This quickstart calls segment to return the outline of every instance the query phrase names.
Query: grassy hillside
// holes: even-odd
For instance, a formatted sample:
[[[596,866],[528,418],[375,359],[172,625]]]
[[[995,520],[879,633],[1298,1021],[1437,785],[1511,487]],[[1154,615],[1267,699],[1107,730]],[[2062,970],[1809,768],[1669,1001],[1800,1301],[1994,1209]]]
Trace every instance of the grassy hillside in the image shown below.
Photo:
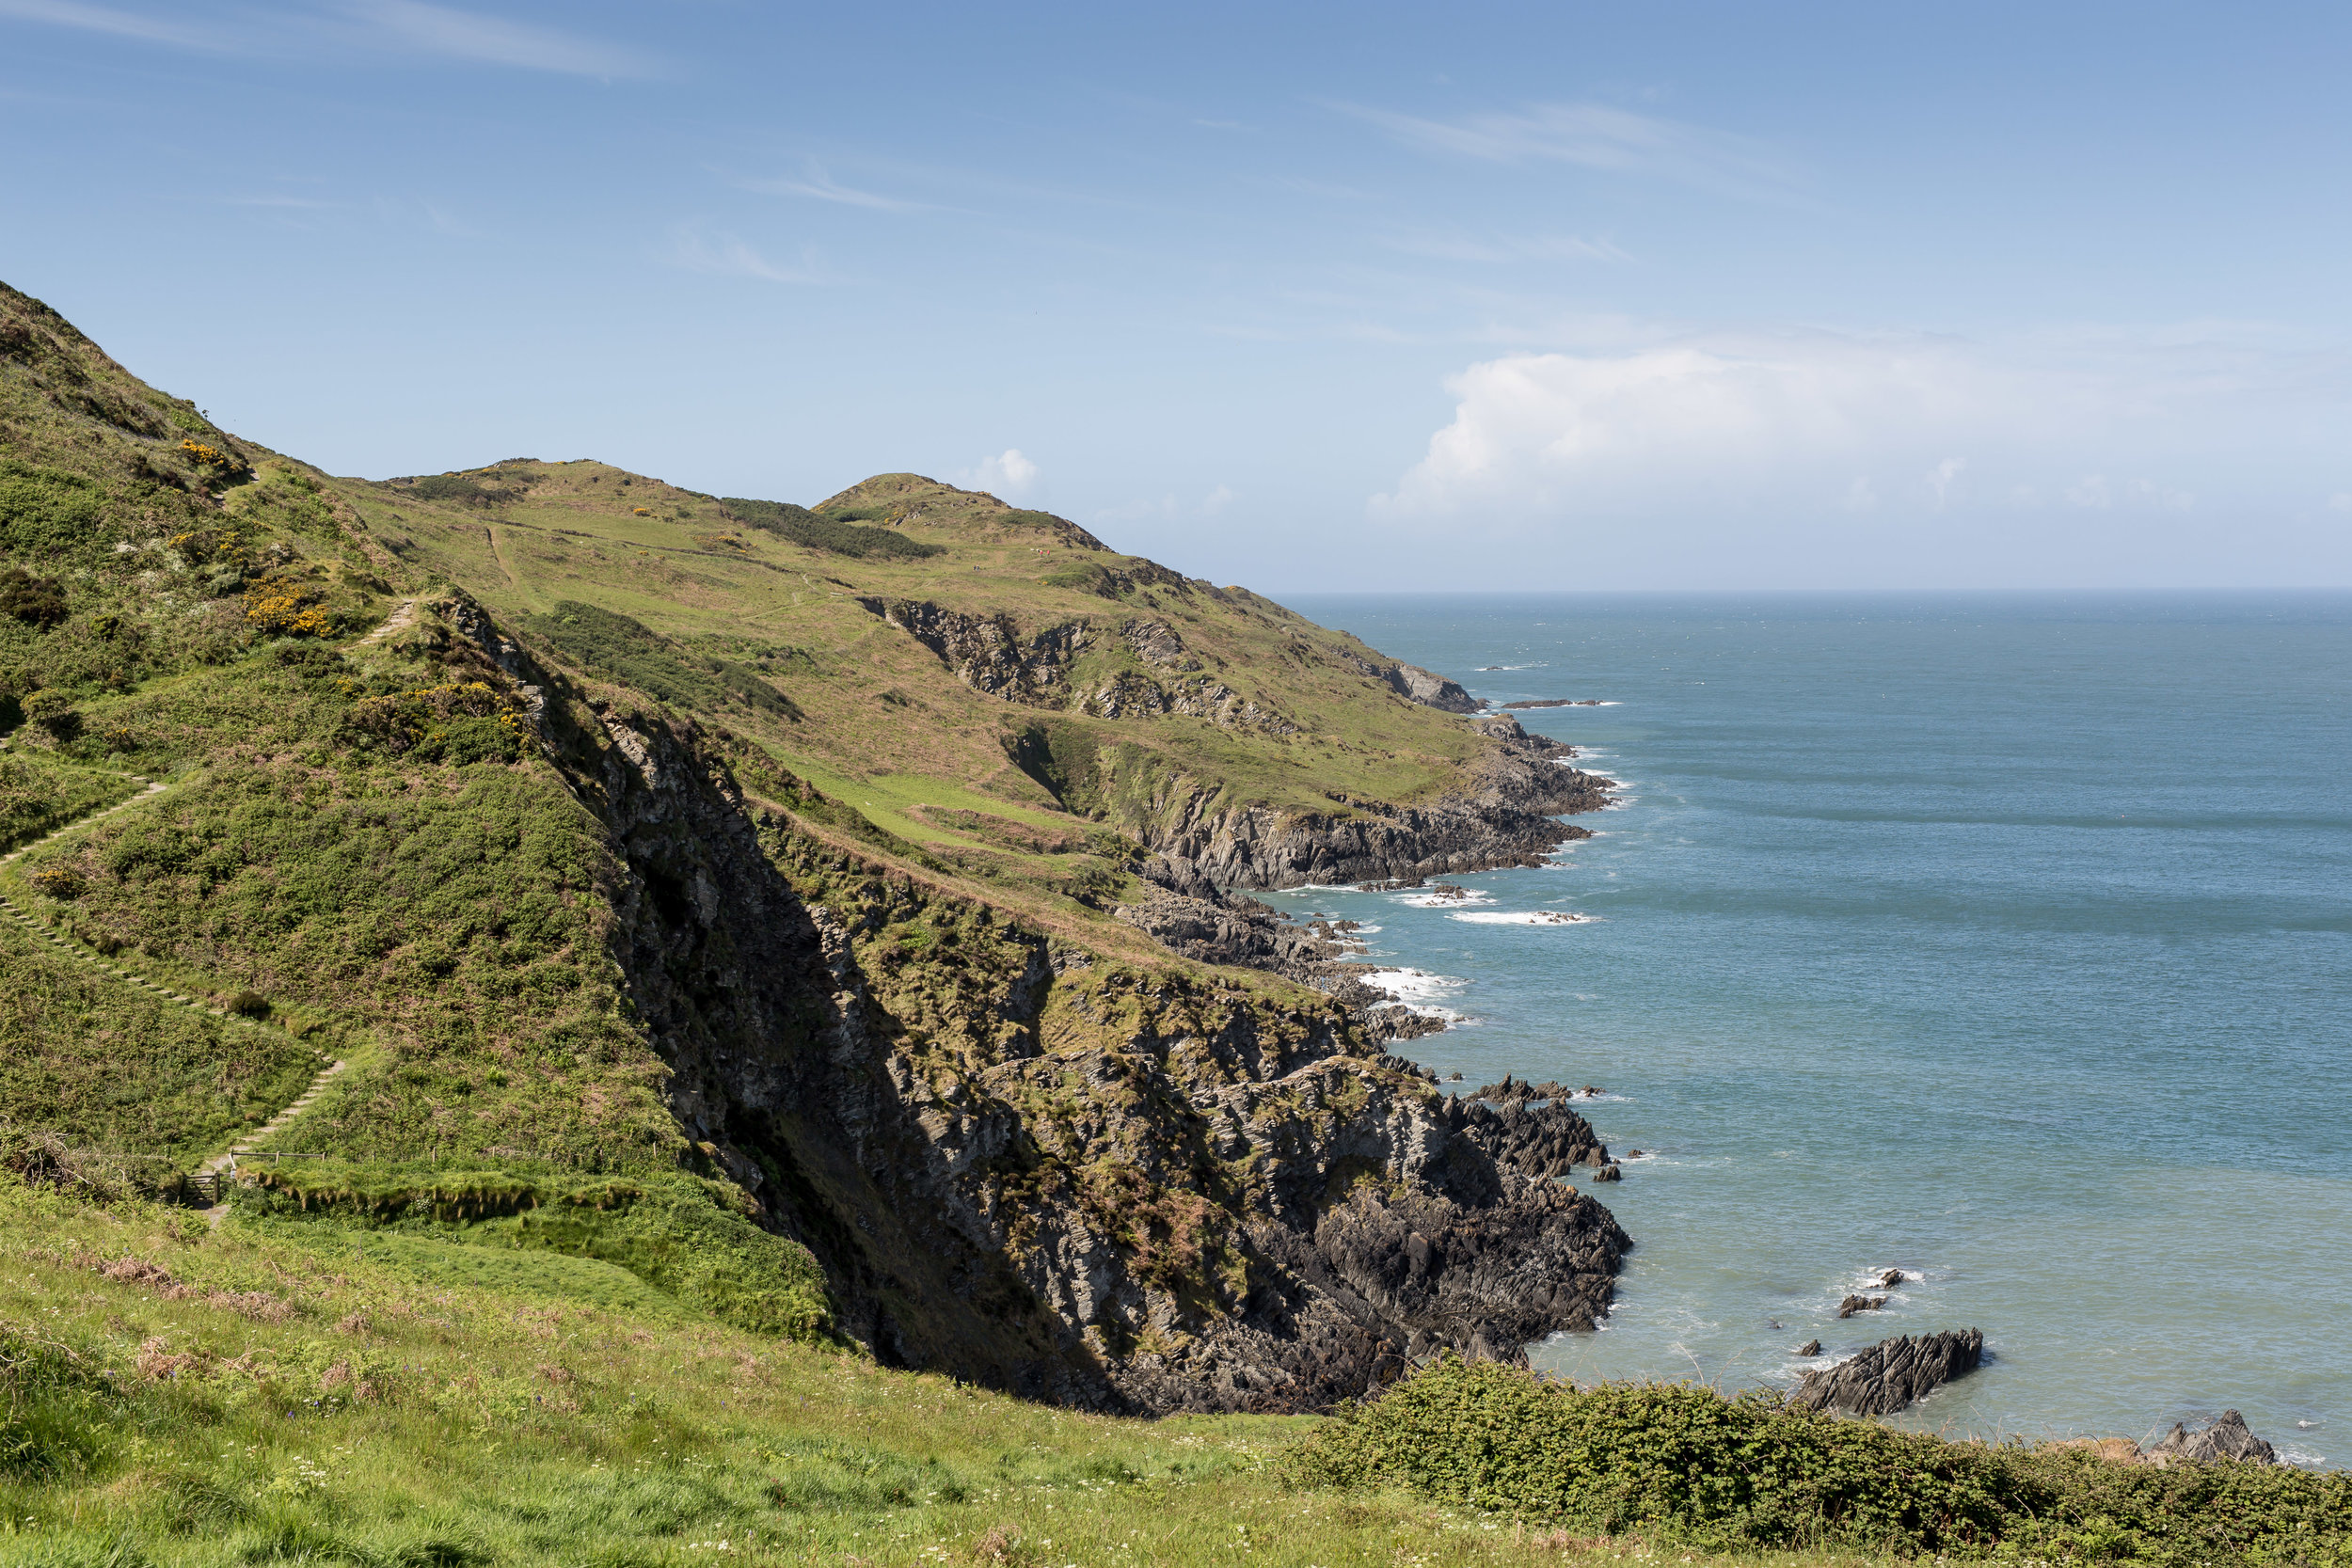
[[[1111,913],[1170,824],[1246,804],[1295,822],[1381,817],[1465,787],[1494,744],[1471,721],[1404,700],[1375,652],[1246,592],[1183,578],[1053,517],[903,474],[812,505],[704,496],[590,462],[523,461],[379,483],[334,478],[236,436],[138,380],[39,303],[0,285],[0,1563],[681,1563],[690,1561],[1473,1563],[1644,1557],[1683,1539],[1719,1547],[1951,1545],[1851,1528],[1779,1497],[1776,1530],[1732,1531],[1637,1464],[1562,1455],[1565,1423],[1515,1384],[1459,1386],[1444,1364],[1342,1428],[1250,1414],[1129,1421],[1070,1407],[1295,1408],[1395,1375],[1406,1351],[1467,1341],[1488,1306],[1383,1275],[1408,1229],[1475,1240],[1486,1276],[1552,1302],[1605,1298],[1622,1237],[1592,1200],[1530,1185],[1330,998],[1268,975],[1180,959]],[[1996,1535],[2053,1560],[2176,1554],[2146,1513],[2085,1520]],[[2298,1538],[2257,1519],[2196,1560],[2339,1561],[2342,1503],[2328,1500]],[[199,1213],[188,1174],[269,1127],[227,1208]],[[1735,1472],[1751,1460],[1737,1433],[1675,1463]],[[1515,1443],[1534,1457],[1508,1473],[1454,1461]]]
[[[810,515],[890,542],[892,550],[762,526],[768,509],[694,493],[594,463],[512,461],[461,474],[333,487],[384,547],[419,569],[461,584],[583,678],[628,683],[726,720],[788,766],[902,836],[990,864],[1010,854],[1005,827],[946,816],[957,811],[1028,828],[1065,826],[1065,811],[1108,812],[1133,828],[1194,793],[1344,816],[1339,796],[1408,801],[1446,788],[1480,744],[1460,719],[1406,701],[1371,674],[1388,662],[1353,637],[1321,628],[1245,590],[1220,588],[1106,549],[1073,524],[910,475],[881,476],[822,502]],[[1003,683],[1012,700],[977,688],[890,617],[891,605],[928,606],[1001,630],[1009,671],[1026,654],[1044,678]]]
[[[605,1261],[474,1245],[461,1228],[358,1234],[245,1211],[213,1232],[199,1216],[119,1196],[102,1204],[0,1177],[0,1375],[9,1398],[0,1430],[0,1564],[124,1568],[293,1562],[383,1565],[945,1564],[1528,1565],[1566,1561],[1829,1564],[1882,1560],[2324,1564],[2342,1561],[2352,1519],[2344,1480],[2226,1463],[2159,1469],[2109,1464],[2088,1452],[1991,1448],[1729,1402],[1703,1389],[1607,1389],[1581,1396],[1500,1368],[1440,1364],[1343,1421],[1235,1416],[1131,1420],[1057,1410],[713,1323]]]

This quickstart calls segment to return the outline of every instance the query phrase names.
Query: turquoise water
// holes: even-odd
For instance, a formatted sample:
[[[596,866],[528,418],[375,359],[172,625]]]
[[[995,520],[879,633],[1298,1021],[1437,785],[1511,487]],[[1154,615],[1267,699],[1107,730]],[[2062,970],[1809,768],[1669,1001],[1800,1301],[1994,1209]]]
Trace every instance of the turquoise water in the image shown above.
[[[2145,1434],[2227,1405],[2303,1463],[2352,1462],[2352,594],[2186,596],[1293,596],[1294,607],[1492,699],[1602,697],[1617,705],[1522,714],[1624,784],[1620,802],[1552,867],[1460,878],[1483,901],[1468,908],[1417,907],[1407,896],[1310,889],[1275,902],[1373,922],[1373,956],[1466,1022],[1408,1048],[1444,1073],[1555,1077],[1606,1091],[1584,1110],[1614,1151],[1644,1150],[1600,1196],[1638,1243],[1606,1329],[1538,1346],[1535,1360],[1577,1378],[1692,1377],[1728,1388],[1795,1381],[1800,1343],[1818,1337],[1832,1357],[1890,1334],[1981,1326],[1990,1364],[1904,1418],[1922,1428],[1989,1434]],[[1887,1267],[1914,1272],[1883,1313],[1836,1321],[1837,1300]],[[1574,926],[1503,923],[1542,909],[1595,917]]]

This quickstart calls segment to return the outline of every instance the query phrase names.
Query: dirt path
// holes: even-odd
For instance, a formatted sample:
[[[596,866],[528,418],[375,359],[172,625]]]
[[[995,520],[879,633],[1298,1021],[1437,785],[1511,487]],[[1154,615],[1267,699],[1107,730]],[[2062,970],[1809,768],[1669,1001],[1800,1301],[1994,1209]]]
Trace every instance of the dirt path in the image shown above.
[[[380,626],[356,641],[351,646],[356,647],[367,646],[384,641],[415,624],[419,599],[411,598],[397,604]]]
[[[10,920],[63,956],[88,965],[111,977],[144,990],[163,1000],[258,1031],[265,1025],[210,1002],[171,990],[132,970],[119,966],[90,947],[52,929],[4,889],[0,887],[0,918]],[[298,1096],[260,1127],[232,1138],[230,1148],[210,1158],[197,1169],[200,1178],[232,1166],[236,1154],[252,1144],[280,1131],[310,1107],[330,1080],[345,1069],[345,1060],[334,1060],[322,1069]],[[0,857],[2,869],[40,847],[161,794],[169,786],[136,775],[119,775],[144,786],[120,801],[84,815]],[[208,1222],[216,1227],[227,1211],[217,1204],[207,1212]]]

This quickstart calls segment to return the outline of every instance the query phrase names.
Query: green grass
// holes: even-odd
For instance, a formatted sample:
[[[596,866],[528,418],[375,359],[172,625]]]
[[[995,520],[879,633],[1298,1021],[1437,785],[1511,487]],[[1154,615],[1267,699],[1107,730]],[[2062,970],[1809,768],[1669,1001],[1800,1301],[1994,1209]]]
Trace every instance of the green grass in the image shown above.
[[[320,1069],[313,1049],[280,1030],[222,1020],[165,999],[60,955],[12,923],[0,924],[0,1105],[8,1118],[105,1148],[167,1155],[188,1163],[218,1149],[295,1097]]]
[[[1502,1518],[1404,1494],[1293,1489],[1279,1475],[1279,1457],[1314,1424],[1298,1418],[1240,1417],[1138,1421],[1055,1410],[686,1316],[600,1266],[558,1257],[238,1215],[213,1232],[197,1216],[132,1200],[94,1207],[0,1177],[0,1563],[222,1568],[255,1563],[579,1565],[628,1568],[740,1563],[1265,1564],[1273,1568],[1459,1568],[1645,1558],[1644,1543],[1544,1540]],[[1855,1561],[1814,1553],[1787,1564]]]
[[[821,1270],[805,1248],[754,1225],[739,1189],[673,1171],[634,1179],[589,1178],[553,1166],[469,1168],[356,1165],[348,1162],[289,1161],[257,1167],[261,1188],[239,1198],[265,1214],[323,1217],[371,1230],[404,1227],[482,1247],[552,1253],[618,1267],[673,1302],[754,1332],[816,1340],[832,1335],[831,1310]]]
[[[38,752],[28,753],[21,748],[0,755],[0,851],[15,848],[99,809],[128,798],[143,786],[123,775],[62,765]]]
[[[226,763],[150,803],[37,850],[18,866],[27,876],[70,869],[80,885],[67,916],[84,938],[134,953],[150,972],[222,995],[249,989],[314,1028],[314,1042],[340,1054],[365,1038],[386,1049],[346,1073],[300,1132],[354,1155],[457,1154],[503,1148],[539,1157],[666,1163],[680,1140],[649,1087],[656,1068],[639,1033],[620,1019],[619,976],[607,957],[612,864],[598,827],[541,765],[406,768],[316,766],[302,758]]]

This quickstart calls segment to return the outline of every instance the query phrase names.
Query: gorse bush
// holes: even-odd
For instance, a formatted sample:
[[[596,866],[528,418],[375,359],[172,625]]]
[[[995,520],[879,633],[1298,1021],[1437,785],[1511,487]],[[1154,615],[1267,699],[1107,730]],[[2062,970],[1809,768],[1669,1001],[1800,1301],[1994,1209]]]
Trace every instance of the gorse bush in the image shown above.
[[[1402,1485],[1449,1502],[1599,1533],[1641,1532],[1721,1549],[1844,1546],[1907,1555],[2027,1554],[2043,1558],[2129,1559],[2189,1567],[2224,1561],[2338,1563],[2352,1556],[2352,1475],[2228,1463],[2155,1467],[2117,1465],[2085,1453],[1950,1440],[1788,1407],[1770,1394],[1728,1398],[1694,1386],[1608,1385],[1587,1391],[1494,1363],[1469,1364],[1449,1355],[1342,1415],[1287,1459],[1295,1482],[1359,1488]]]
[[[520,756],[529,729],[517,701],[485,682],[459,682],[358,700],[345,720],[342,736],[347,743],[373,745],[394,756],[413,754],[417,760],[462,765],[483,762],[512,762]]]

